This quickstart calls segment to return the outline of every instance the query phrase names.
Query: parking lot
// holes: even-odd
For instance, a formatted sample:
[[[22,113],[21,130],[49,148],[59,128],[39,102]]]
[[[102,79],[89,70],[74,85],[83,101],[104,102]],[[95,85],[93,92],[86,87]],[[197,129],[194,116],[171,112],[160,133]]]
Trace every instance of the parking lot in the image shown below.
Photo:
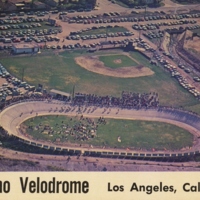
[[[167,30],[184,29],[199,29],[199,25],[198,25],[200,14],[196,14],[168,15],[160,13],[151,14],[150,16],[138,16],[129,14],[126,18],[124,13],[116,12],[105,13],[101,15],[94,15],[87,13],[83,15],[71,13],[66,14],[60,13],[53,14],[48,12],[39,13],[35,16],[30,14],[22,16],[12,16],[6,17],[0,21],[2,25],[0,27],[1,31],[0,40],[0,50],[11,49],[11,45],[14,43],[23,42],[35,42],[40,44],[42,48],[45,47],[48,49],[64,49],[68,46],[74,48],[83,46],[80,44],[82,44],[88,48],[96,46],[102,41],[107,41],[105,40],[113,41],[117,43],[123,43],[124,39],[128,39],[132,36],[146,38],[150,39],[148,42],[154,49],[156,47],[151,40],[152,39],[163,37],[163,32]],[[98,34],[84,35],[83,32],[94,29],[99,29],[99,27],[105,27],[105,33]],[[122,27],[128,31],[120,32],[109,32],[107,27],[116,27],[118,26]],[[47,20],[49,16],[56,21],[56,26],[50,26]],[[68,18],[67,22],[58,19],[60,15]],[[78,33],[73,35],[72,33]]]
[[[0,100],[1,102],[5,102],[5,100],[7,100],[15,96],[23,95],[23,94],[31,92],[35,90],[35,86],[32,86],[22,80],[17,79],[19,78],[14,77],[6,70],[4,66],[0,63]]]
[[[68,13],[64,12],[47,12],[27,13],[21,16],[13,14],[0,19],[0,50],[9,51],[14,43],[37,43],[40,47],[41,52],[45,49],[49,50],[76,49],[89,49],[93,48],[97,49],[102,48],[104,44],[109,45],[112,47],[119,46],[123,46],[128,44],[128,42],[132,42],[135,47],[148,53],[153,56],[153,53],[158,50],[158,46],[163,42],[163,37],[166,31],[191,30],[198,30],[200,21],[200,13],[190,14],[171,14],[161,11],[140,14],[136,11],[129,10],[125,12],[113,11],[103,13],[85,12],[76,13],[73,11]],[[51,25],[47,18],[55,19],[55,24]],[[172,70],[171,75],[177,76],[176,71]],[[168,52],[164,52],[167,60],[169,59]],[[25,84],[24,90],[25,89],[31,86]],[[8,80],[12,83],[15,80]],[[190,81],[194,81],[192,78]]]

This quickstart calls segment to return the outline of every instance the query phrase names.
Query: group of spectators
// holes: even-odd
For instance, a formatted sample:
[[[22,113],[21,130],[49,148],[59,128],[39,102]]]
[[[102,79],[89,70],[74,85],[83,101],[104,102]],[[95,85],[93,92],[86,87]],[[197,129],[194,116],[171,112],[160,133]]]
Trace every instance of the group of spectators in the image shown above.
[[[0,102],[0,110],[1,110],[5,107],[19,102],[26,101],[35,101],[33,100],[42,101],[48,99],[52,98],[51,97],[49,94],[37,93],[29,93],[31,94],[27,94],[15,96],[9,99],[4,102]]]
[[[102,117],[100,117],[97,119],[93,120],[90,118],[86,118],[82,115],[81,114],[80,118],[74,117],[70,118],[70,120],[64,121],[59,121],[53,127],[49,124],[41,122],[39,124],[31,125],[28,126],[28,130],[32,132],[36,131],[42,134],[43,133],[48,134],[51,138],[52,141],[60,142],[61,138],[63,142],[67,141],[71,139],[79,141],[85,141],[96,137],[97,135],[97,129],[101,126],[106,124],[106,120]],[[24,132],[21,128],[21,133],[27,134]],[[39,117],[42,119],[42,116]],[[53,139],[52,135],[53,136],[55,137]]]
[[[159,105],[159,101],[158,94],[156,93],[135,93],[122,91],[121,97],[105,96],[98,96],[94,94],[88,94],[76,93],[72,103],[74,104],[72,105],[85,105],[90,106],[109,107],[116,107],[130,109],[153,108],[157,108]]]
[[[105,96],[100,96],[93,94],[89,94],[75,93],[74,97],[62,97],[59,95],[53,96],[47,93],[34,92],[27,94],[16,96],[11,98],[0,104],[0,108],[2,109],[6,106],[22,101],[40,100],[43,101],[47,100],[48,101],[57,100],[71,103],[73,105],[84,106],[82,105],[89,106],[93,106],[111,108],[113,107],[129,109],[137,109],[146,108],[144,109],[153,108],[158,108],[159,106],[159,101],[158,94],[153,92],[154,93],[139,93],[127,92],[123,91],[121,95],[121,97]]]

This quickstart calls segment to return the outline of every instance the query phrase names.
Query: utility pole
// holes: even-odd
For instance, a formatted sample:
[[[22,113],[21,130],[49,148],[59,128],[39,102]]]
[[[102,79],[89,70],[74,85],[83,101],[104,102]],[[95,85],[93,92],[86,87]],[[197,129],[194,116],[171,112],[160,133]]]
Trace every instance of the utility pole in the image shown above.
[[[72,95],[72,99],[74,99],[75,93],[75,85],[73,85]]]

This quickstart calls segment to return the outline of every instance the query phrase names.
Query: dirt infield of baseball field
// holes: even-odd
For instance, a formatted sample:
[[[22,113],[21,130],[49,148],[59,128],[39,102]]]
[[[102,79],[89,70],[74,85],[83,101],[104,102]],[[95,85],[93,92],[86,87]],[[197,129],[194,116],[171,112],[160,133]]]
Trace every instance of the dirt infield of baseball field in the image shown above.
[[[124,78],[129,78],[145,76],[149,76],[154,74],[154,72],[150,69],[149,68],[142,65],[126,67],[116,68],[117,69],[110,68],[105,66],[103,62],[101,62],[98,58],[98,56],[79,56],[81,57],[76,57],[75,60],[78,65],[89,71],[107,76],[117,77]]]

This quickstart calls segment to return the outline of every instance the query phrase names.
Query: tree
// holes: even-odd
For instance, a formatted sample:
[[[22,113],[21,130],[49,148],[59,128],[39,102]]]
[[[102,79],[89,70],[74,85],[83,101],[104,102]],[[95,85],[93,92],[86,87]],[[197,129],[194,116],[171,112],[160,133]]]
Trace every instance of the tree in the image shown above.
[[[154,0],[154,4],[157,6],[161,4],[160,3],[163,1],[161,0]]]

